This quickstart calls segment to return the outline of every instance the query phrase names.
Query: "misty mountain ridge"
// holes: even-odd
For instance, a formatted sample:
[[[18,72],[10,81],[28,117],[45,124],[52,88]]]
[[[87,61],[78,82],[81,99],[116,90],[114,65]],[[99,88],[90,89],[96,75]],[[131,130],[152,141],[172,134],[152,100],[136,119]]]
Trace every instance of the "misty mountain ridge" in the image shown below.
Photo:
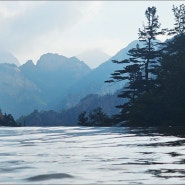
[[[105,113],[110,116],[114,114],[120,113],[119,112],[119,111],[115,106],[124,102],[126,101],[122,99],[121,100],[117,98],[119,92],[118,91],[113,94],[106,94],[108,95],[101,96],[97,94],[90,94],[80,100],[80,102],[76,105],[67,110],[63,110],[59,112],[51,110],[45,111],[41,111],[35,110],[30,114],[29,115],[20,117],[17,121],[19,123],[26,126],[77,126],[78,124],[78,117],[80,113],[84,112],[84,111],[88,113],[97,108],[97,107],[101,107],[104,113]]]
[[[43,110],[53,110],[60,111],[64,109],[66,110],[75,106],[83,98],[89,94],[97,94],[101,96],[108,94],[112,94],[116,91],[124,86],[124,82],[112,85],[103,82],[109,79],[110,75],[113,71],[123,67],[112,63],[113,59],[121,60],[127,57],[128,50],[136,45],[137,41],[134,41],[125,48],[121,50],[114,56],[96,68],[92,70],[82,61],[75,57],[70,58],[57,54],[49,53],[42,55],[35,65],[31,59],[19,67],[15,65],[10,65],[0,64],[0,75],[4,77],[0,79],[0,86],[1,90],[0,99],[1,104],[0,107],[4,112],[11,112],[11,114],[17,118],[22,115],[30,114],[34,109]]]
[[[32,81],[40,88],[42,96],[49,107],[50,106],[54,106],[55,102],[58,102],[61,97],[65,95],[66,95],[67,91],[71,86],[85,75],[90,72],[90,68],[83,62],[79,60],[75,57],[68,58],[61,55],[49,53],[42,55],[35,66],[33,66],[33,62],[28,61],[28,63],[24,64],[21,68],[20,66],[21,71],[28,79]],[[30,66],[31,64],[31,69],[27,66]]]
[[[26,114],[33,110],[35,107],[40,108],[38,109],[42,108],[44,103],[40,95],[40,89],[32,82],[26,78],[22,74],[19,68],[14,64],[0,64],[0,76],[4,77],[0,79],[0,87],[1,91],[0,92],[0,107],[3,112],[7,112],[13,114],[13,116],[17,117],[23,114]]]
[[[103,63],[96,68],[94,69],[83,78],[82,78],[75,84],[72,87],[65,97],[64,96],[58,104],[57,109],[57,110],[66,109],[70,108],[76,105],[80,100],[81,99],[89,94],[98,94],[100,95],[111,94],[125,86],[125,82],[121,82],[113,85],[114,84],[108,84],[104,82],[110,78],[110,74],[114,71],[118,69],[121,69],[125,66],[121,65],[113,64],[112,60],[118,60],[120,61],[129,57],[127,54],[130,49],[136,46],[139,42],[138,40],[135,40],[122,49],[118,52],[112,57],[108,60]]]
[[[16,66],[20,66],[20,64],[17,58],[11,53],[7,51],[0,49],[0,63],[4,63],[15,64]]]
[[[86,50],[78,55],[77,54],[77,58],[78,58],[83,61],[84,61],[93,69],[99,66],[103,61],[107,61],[110,57],[111,59],[111,56],[104,52],[100,49],[94,48],[96,49],[90,49]]]
[[[0,64],[0,74],[3,78],[0,79],[0,101],[1,103],[0,108],[5,112],[10,112],[16,118],[20,117],[19,116],[28,114],[35,109],[47,109],[54,108],[55,102],[58,102],[60,98],[66,94],[68,89],[78,80],[90,71],[90,68],[83,62],[79,60],[75,57],[69,58],[55,54],[48,53],[41,56],[36,65],[30,60],[24,64],[18,67],[14,64],[8,64],[6,63]]]

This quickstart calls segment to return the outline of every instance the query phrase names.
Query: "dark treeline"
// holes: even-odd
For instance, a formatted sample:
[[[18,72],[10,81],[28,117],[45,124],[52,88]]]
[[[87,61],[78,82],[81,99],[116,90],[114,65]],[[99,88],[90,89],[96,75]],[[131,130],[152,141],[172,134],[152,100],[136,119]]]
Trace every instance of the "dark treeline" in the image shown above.
[[[82,99],[80,101],[77,105],[69,109],[58,112],[51,110],[44,111],[44,110],[38,111],[40,110],[35,110],[30,114],[25,116],[21,116],[19,119],[15,120],[22,125],[27,126],[77,126],[77,125],[79,114],[85,111],[87,118],[89,113],[93,113],[98,108],[100,108],[102,112],[110,118],[112,114],[119,114],[119,110],[114,107],[121,102],[122,104],[125,100],[120,101],[117,97],[120,91],[118,91],[113,94],[107,94],[102,96],[97,94],[90,94],[85,97]]]
[[[16,122],[11,114],[8,114],[4,113],[4,115],[1,111],[0,109],[0,126],[7,126],[14,127],[21,126]]]
[[[109,118],[111,117],[109,116],[103,112],[101,107],[97,107],[99,108],[96,108],[89,113],[87,115],[87,112],[85,111],[80,114],[78,118],[78,124],[82,126],[102,126],[109,127],[114,125],[113,119]]]
[[[124,59],[121,61],[112,61],[118,65],[127,64],[122,70],[117,70],[112,73],[110,79],[105,82],[108,83],[116,83],[120,81],[127,80],[127,84],[123,90],[117,97],[127,99],[126,103],[117,106],[120,110],[119,114],[115,115],[111,118],[104,115],[102,111],[97,109],[87,116],[84,111],[79,117],[79,124],[89,126],[106,126],[105,120],[109,118],[110,125],[115,123],[115,122],[130,126],[183,126],[185,122],[185,78],[185,5],[183,4],[178,7],[174,6],[172,10],[175,19],[174,28],[170,29],[169,28],[161,29],[157,12],[156,7],[148,7],[145,12],[146,22],[142,29],[139,29],[139,44],[138,44],[128,52],[129,59]],[[160,35],[171,35],[172,37],[163,43],[159,42],[156,38]],[[99,120],[95,125],[93,123],[91,114],[97,119],[102,118],[102,125]]]

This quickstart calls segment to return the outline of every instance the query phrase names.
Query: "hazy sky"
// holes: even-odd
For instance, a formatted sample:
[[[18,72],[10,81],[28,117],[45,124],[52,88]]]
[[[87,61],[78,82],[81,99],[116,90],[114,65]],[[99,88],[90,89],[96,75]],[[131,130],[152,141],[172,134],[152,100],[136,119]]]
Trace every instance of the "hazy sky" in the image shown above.
[[[25,63],[28,59],[32,59],[35,63],[39,59],[42,54],[50,52],[53,53],[58,53],[67,57],[71,57],[79,54],[87,49],[99,48],[109,55],[113,55],[132,41],[138,38],[138,29],[141,28],[145,20],[144,12],[148,6],[156,6],[158,15],[163,28],[167,27],[172,28],[175,21],[171,10],[173,5],[179,5],[185,3],[185,1],[0,1],[0,48],[10,51],[16,56],[21,64]]]

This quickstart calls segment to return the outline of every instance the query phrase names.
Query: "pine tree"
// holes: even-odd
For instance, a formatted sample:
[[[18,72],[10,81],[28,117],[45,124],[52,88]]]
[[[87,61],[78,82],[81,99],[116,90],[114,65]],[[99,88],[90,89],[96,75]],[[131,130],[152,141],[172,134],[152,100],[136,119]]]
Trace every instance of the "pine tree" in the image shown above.
[[[112,126],[113,123],[111,118],[106,114],[103,111],[101,107],[96,107],[98,108],[93,109],[87,116],[85,111],[80,114],[79,113],[78,120],[78,125],[85,126],[99,126],[103,127],[108,126]]]
[[[110,80],[104,81],[108,83],[123,81],[121,80],[127,80],[128,84],[123,91],[118,97],[129,99],[127,103],[123,105],[119,105],[118,108],[122,108],[121,114],[129,113],[129,109],[134,103],[136,98],[139,98],[143,93],[148,92],[153,88],[153,82],[152,76],[154,73],[154,68],[158,65],[157,60],[159,56],[159,51],[157,47],[159,43],[157,42],[156,37],[161,34],[164,34],[164,30],[159,31],[160,25],[158,21],[158,17],[156,14],[156,7],[148,7],[146,11],[145,10],[145,15],[147,20],[147,24],[143,26],[143,30],[139,29],[139,44],[135,45],[137,46],[128,51],[129,59],[121,60],[123,61],[118,61],[114,60],[113,62],[119,64],[127,64],[123,70],[117,70],[111,74]]]
[[[182,4],[178,7],[173,5],[172,12],[173,10],[175,20],[174,27],[173,29],[167,30],[170,32],[167,34],[171,35],[175,35],[184,34],[185,32],[185,5],[183,4]]]
[[[184,96],[185,86],[184,80],[185,82],[185,39],[183,18],[185,14],[184,11],[184,5],[181,5],[179,8],[174,6],[173,7],[174,16],[176,21],[174,25],[174,28],[170,30],[169,34],[175,34],[175,36],[164,43],[162,49],[160,53],[160,57],[158,61],[159,62],[159,66],[155,68],[156,75],[157,77],[155,81],[156,86],[152,90],[150,93],[147,93],[140,97],[132,107],[129,114],[129,123],[134,125],[141,126],[155,126],[159,125],[178,126],[184,126],[185,118],[184,114],[185,106],[185,100]]]
[[[114,60],[113,62],[119,64],[129,64],[126,66],[130,66],[130,68],[135,67],[134,65],[137,64],[141,68],[137,70],[139,71],[144,71],[142,72],[145,88],[142,90],[148,91],[150,90],[150,86],[149,82],[151,74],[153,74],[153,67],[157,64],[156,60],[159,56],[159,51],[157,48],[157,44],[158,46],[159,42],[157,42],[156,37],[161,34],[164,34],[164,31],[159,31],[157,30],[161,27],[158,21],[158,17],[156,14],[156,8],[154,7],[148,7],[148,8],[145,13],[147,20],[147,26],[143,25],[143,30],[139,29],[139,38],[140,44],[137,44],[136,47],[128,51],[128,56],[129,54],[130,58],[125,60],[119,61]],[[129,79],[127,76],[128,72],[126,69],[122,69],[124,70],[116,70],[112,75],[111,80],[107,80],[106,82],[116,82]]]
[[[141,48],[136,49],[138,50],[131,51],[131,55],[132,53],[133,57],[136,57],[140,59],[144,68],[144,73],[145,89],[147,92],[151,89],[151,85],[150,80],[152,83],[152,79],[151,77],[153,73],[154,68],[155,68],[157,64],[158,66],[157,59],[158,58],[160,53],[158,48],[157,47],[159,46],[159,42],[156,39],[157,36],[166,33],[163,31],[159,30],[160,26],[160,24],[158,21],[158,17],[156,14],[156,8],[154,7],[147,7],[149,8],[145,11],[145,15],[147,19],[147,25],[145,26],[144,24],[143,29],[144,30],[139,29],[139,40],[144,43],[142,44],[145,45]]]
[[[83,111],[83,112],[79,114],[78,119],[78,125],[85,126],[89,126],[88,117],[86,115],[86,111]]]
[[[112,121],[107,114],[104,113],[101,107],[98,107],[96,108],[89,113],[89,118],[90,126],[112,126]]]

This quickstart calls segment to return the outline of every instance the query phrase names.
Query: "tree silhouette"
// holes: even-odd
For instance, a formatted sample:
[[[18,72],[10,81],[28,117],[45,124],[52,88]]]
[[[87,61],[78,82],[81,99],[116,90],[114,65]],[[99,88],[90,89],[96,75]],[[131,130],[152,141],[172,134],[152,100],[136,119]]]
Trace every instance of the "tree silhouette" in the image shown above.
[[[10,114],[7,115],[6,113],[3,114],[0,109],[0,126],[8,126],[12,127],[10,126],[15,127],[20,126],[14,119],[12,115]]]
[[[98,108],[93,109],[87,116],[85,111],[80,114],[79,113],[78,120],[78,124],[82,126],[101,126],[103,127],[108,126],[112,126],[112,119],[107,115],[103,112],[101,107],[96,107]]]
[[[158,20],[158,16],[156,14],[156,7],[148,7],[145,12],[145,16],[147,20],[146,25],[143,25],[143,29],[139,29],[139,43],[133,48],[128,51],[129,59],[125,59],[121,61],[114,60],[113,62],[117,64],[123,64],[127,66],[120,70],[115,70],[115,72],[111,74],[110,80],[104,81],[107,83],[117,82],[121,81],[126,80],[127,84],[120,95],[117,97],[123,98],[127,98],[128,100],[127,104],[116,106],[122,109],[120,115],[124,114],[129,113],[129,109],[134,103],[136,98],[139,98],[143,93],[148,92],[153,88],[154,81],[152,77],[155,73],[155,68],[158,64],[157,59],[160,55],[159,49],[157,47],[159,43],[156,38],[159,34],[163,34],[166,32],[163,30],[159,30],[160,24]]]
[[[173,29],[167,30],[170,32],[167,34],[172,35],[184,34],[185,32],[185,5],[183,4],[182,4],[178,7],[173,5],[172,12],[173,10],[175,20],[174,27]]]
[[[86,115],[86,111],[83,111],[83,112],[79,114],[78,119],[78,125],[85,126],[89,126],[88,119],[88,117]]]

